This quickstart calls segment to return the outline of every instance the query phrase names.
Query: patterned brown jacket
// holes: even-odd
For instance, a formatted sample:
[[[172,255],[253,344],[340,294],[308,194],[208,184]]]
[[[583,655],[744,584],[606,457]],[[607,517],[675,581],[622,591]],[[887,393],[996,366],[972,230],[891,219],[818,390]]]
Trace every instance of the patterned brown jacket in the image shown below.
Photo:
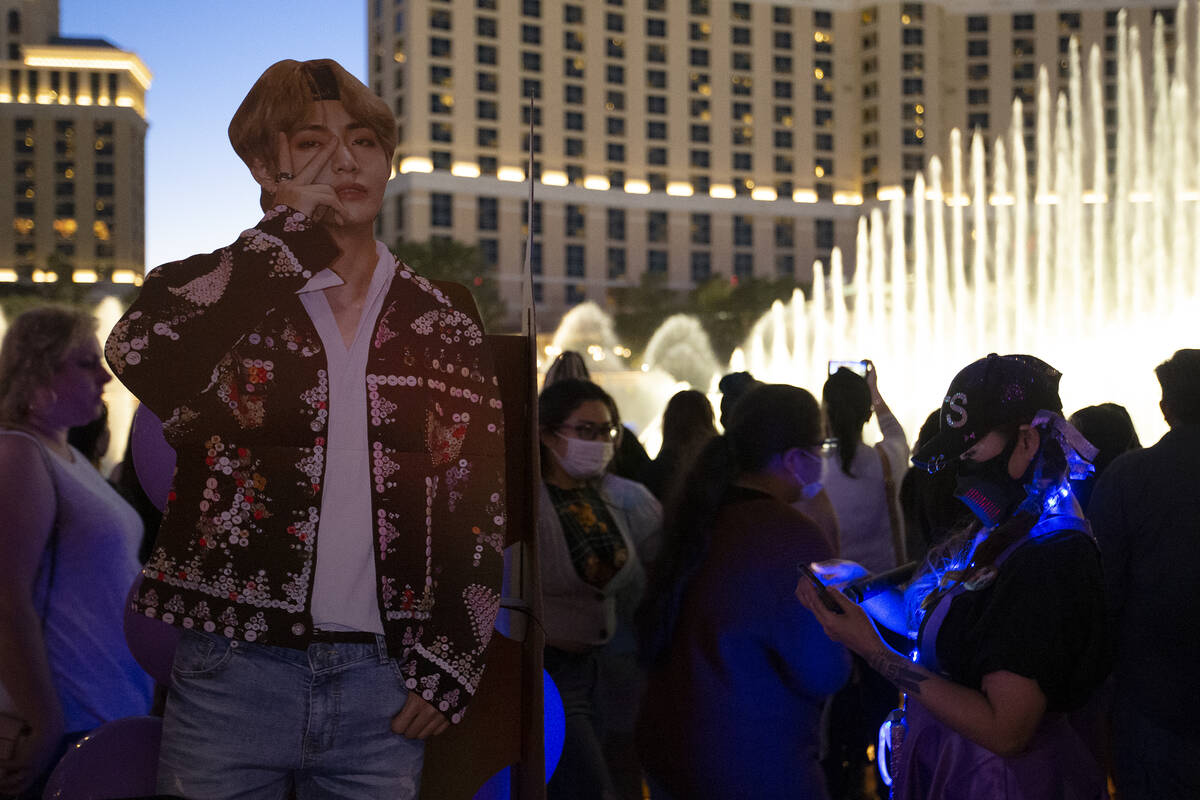
[[[339,254],[330,234],[301,213],[280,205],[225,249],[157,267],[106,342],[106,359],[116,375],[164,422],[164,434],[178,455],[165,518],[133,607],[148,616],[252,642],[289,647],[306,647],[312,627],[311,605],[328,414],[327,362],[320,338],[295,292]],[[505,522],[503,422],[496,375],[469,293],[454,285],[435,285],[400,263],[373,330],[366,370],[377,596],[390,654],[397,659],[407,685],[457,723],[482,676],[483,656],[499,605]]]

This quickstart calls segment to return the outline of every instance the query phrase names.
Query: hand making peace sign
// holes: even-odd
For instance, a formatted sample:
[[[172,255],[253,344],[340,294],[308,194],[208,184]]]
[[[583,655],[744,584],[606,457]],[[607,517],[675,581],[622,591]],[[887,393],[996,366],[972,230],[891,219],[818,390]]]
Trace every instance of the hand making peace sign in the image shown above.
[[[277,171],[273,176],[268,176],[265,169],[255,173],[261,186],[272,195],[274,204],[287,205],[319,222],[327,212],[333,211],[333,224],[340,224],[345,208],[332,186],[314,181],[340,145],[338,136],[332,136],[317,149],[314,155],[293,174],[293,162],[288,135],[282,131],[277,134],[278,154],[276,159]]]

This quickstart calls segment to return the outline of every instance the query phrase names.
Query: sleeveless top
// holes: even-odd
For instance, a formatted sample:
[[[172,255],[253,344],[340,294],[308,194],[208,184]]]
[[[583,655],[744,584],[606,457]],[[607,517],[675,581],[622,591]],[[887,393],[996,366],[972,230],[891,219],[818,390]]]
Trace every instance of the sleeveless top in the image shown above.
[[[57,507],[55,515],[56,537],[53,533],[40,563],[34,590],[35,610],[42,619],[44,641],[52,676],[63,711],[66,732],[90,730],[109,720],[147,713],[151,705],[153,682],[132,657],[123,632],[126,597],[141,567],[137,555],[142,535],[142,523],[137,513],[104,479],[82,454],[72,448],[74,462],[64,459],[24,432],[0,429],[0,435],[23,436],[34,441],[49,458]],[[54,560],[52,586],[50,578],[50,559]]]

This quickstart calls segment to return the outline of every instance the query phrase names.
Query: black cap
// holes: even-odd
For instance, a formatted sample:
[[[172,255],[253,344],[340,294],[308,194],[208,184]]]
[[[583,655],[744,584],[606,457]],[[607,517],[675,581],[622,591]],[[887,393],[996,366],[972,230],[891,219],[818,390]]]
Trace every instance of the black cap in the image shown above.
[[[1028,355],[998,355],[993,353],[963,368],[951,382],[939,414],[939,432],[913,454],[913,463],[932,472],[938,471],[946,462],[956,459],[994,429],[1010,423],[1028,423],[1041,409],[1062,413],[1058,390],[1061,373],[1038,358]]]

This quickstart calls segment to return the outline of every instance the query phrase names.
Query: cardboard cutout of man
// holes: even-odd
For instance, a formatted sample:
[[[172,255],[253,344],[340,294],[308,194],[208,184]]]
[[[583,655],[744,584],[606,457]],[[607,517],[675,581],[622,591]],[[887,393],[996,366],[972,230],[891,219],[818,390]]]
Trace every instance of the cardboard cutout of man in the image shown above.
[[[505,520],[503,426],[497,382],[477,312],[460,287],[434,285],[397,260],[373,235],[395,149],[395,122],[386,104],[334,61],[276,62],[257,81],[230,122],[230,140],[260,186],[265,217],[224,249],[158,267],[109,338],[105,354],[115,374],[159,417],[179,458],[166,515],[134,604],[139,612],[183,628],[164,723],[158,791],[193,798],[280,797],[290,784],[298,796],[416,797],[425,741],[461,718],[480,680],[499,602]]]

